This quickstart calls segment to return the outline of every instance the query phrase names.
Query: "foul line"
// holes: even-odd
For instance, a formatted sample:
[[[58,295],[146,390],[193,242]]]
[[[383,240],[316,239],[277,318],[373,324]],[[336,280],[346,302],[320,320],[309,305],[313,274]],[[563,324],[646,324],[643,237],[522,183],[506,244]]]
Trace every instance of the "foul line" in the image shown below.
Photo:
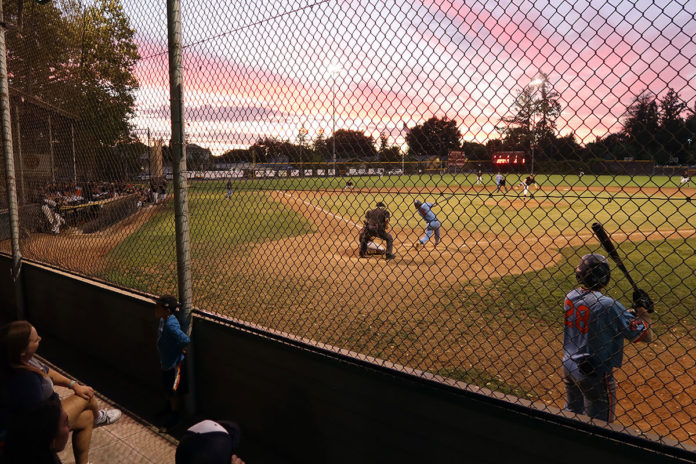
[[[350,220],[338,215],[333,213],[302,199],[294,197],[293,195],[281,191],[277,191],[285,196],[301,202],[308,206],[320,211],[325,214],[352,225],[358,229],[362,229],[362,225],[356,223]]]

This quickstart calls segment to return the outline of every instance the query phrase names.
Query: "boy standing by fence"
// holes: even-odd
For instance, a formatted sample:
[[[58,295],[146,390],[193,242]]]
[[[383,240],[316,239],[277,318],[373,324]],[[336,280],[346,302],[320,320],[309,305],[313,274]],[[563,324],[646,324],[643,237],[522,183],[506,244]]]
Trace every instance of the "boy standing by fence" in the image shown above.
[[[180,413],[184,397],[188,392],[188,387],[186,373],[184,369],[185,348],[190,342],[190,338],[182,330],[175,314],[179,309],[179,303],[173,295],[164,295],[156,299],[155,315],[159,320],[157,347],[159,353],[161,372],[161,381],[167,400],[167,406],[163,423],[164,429],[170,429],[176,426],[180,419]]]

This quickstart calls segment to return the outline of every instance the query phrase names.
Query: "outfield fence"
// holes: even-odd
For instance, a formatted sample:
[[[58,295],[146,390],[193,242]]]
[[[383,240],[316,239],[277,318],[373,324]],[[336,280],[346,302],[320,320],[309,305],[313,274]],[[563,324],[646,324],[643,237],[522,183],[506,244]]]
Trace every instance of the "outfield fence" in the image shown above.
[[[566,294],[577,287],[576,267],[585,253],[605,253],[589,226],[601,222],[609,233],[632,279],[656,302],[649,324],[656,337],[650,344],[625,340],[621,367],[616,367],[615,425],[689,450],[696,445],[696,319],[696,142],[696,5],[688,2],[599,1],[425,2],[377,0],[228,3],[185,2],[182,6],[181,65],[183,97],[186,162],[181,165],[172,138],[172,114],[166,5],[152,1],[36,2],[4,3],[12,158],[3,153],[0,199],[0,250],[119,286],[153,294],[182,294],[182,268],[190,272],[188,299],[199,309],[243,321],[385,365],[465,382],[478,392],[503,393],[545,411],[565,407],[564,327],[574,327],[608,358],[621,351],[618,319],[609,317],[604,335],[615,352],[597,346],[583,319],[566,302]],[[360,243],[367,212],[385,204],[394,257],[387,256],[389,242],[374,231],[361,254]],[[611,261],[611,278],[602,292],[631,308],[633,287]],[[596,353],[589,353],[597,371],[574,375],[589,379],[607,367]],[[185,263],[175,233],[187,225]],[[16,209],[20,224],[14,233],[10,213]]]

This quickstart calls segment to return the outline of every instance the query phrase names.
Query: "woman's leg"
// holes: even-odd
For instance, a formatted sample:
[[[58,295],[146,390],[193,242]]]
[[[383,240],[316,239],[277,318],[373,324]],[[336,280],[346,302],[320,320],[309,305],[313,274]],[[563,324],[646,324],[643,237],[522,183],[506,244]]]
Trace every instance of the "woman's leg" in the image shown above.
[[[95,416],[99,411],[96,399],[94,395],[89,401],[77,395],[73,395],[63,399],[61,402],[69,418],[77,417],[82,411],[91,410]]]
[[[64,409],[68,415],[70,427],[73,432],[72,442],[74,455],[76,464],[86,464],[88,461],[88,456],[95,416],[93,412],[92,407],[96,408],[96,400],[93,398],[88,401],[76,395],[63,399],[62,404]]]

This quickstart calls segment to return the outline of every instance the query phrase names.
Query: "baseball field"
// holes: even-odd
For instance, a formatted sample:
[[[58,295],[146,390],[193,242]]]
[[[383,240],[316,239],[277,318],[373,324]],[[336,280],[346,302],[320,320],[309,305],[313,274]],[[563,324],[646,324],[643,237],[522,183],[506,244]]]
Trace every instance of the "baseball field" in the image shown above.
[[[189,193],[190,225],[194,303],[197,307],[412,368],[428,371],[547,405],[563,407],[564,389],[559,375],[563,326],[562,302],[566,293],[575,286],[574,268],[582,254],[602,251],[589,226],[599,220],[612,235],[635,281],[656,300],[655,330],[659,341],[650,345],[626,346],[623,367],[616,374],[618,389],[617,422],[624,427],[696,445],[696,369],[695,340],[696,274],[696,187],[679,188],[673,177],[538,176],[539,188],[526,198],[519,187],[497,193],[489,175],[480,187],[472,175],[353,178],[354,189],[344,188],[346,179],[273,179],[237,181],[231,199],[225,199],[225,182],[192,182]],[[104,232],[87,235],[68,232],[59,236],[36,234],[23,239],[24,255],[123,286],[153,293],[175,293],[176,275],[173,207],[171,203],[147,208]],[[394,236],[396,259],[387,262],[382,256],[358,258],[358,235],[366,211],[382,200],[391,214],[390,233]],[[441,202],[434,210],[442,224],[442,243],[417,249],[412,245],[424,233],[424,224],[412,205],[415,200]],[[606,293],[630,305],[631,287],[612,264],[613,274]],[[518,179],[508,175],[510,188]]]

